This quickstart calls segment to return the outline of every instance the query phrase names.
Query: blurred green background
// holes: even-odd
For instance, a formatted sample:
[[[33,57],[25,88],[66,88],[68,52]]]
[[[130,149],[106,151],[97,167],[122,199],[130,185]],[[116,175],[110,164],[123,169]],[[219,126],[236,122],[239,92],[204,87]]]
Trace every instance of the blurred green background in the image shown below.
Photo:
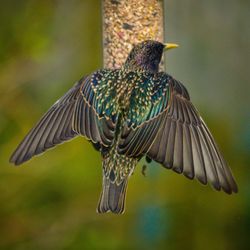
[[[189,90],[194,104],[197,106],[215,137],[225,157],[231,166],[239,186],[239,194],[230,196],[201,185],[196,181],[191,181],[154,163],[147,170],[147,177],[143,177],[139,166],[130,180],[125,214],[120,217],[112,214],[98,215],[95,211],[101,188],[101,157],[84,138],[78,138],[26,163],[17,169],[8,163],[8,158],[21,139],[48,108],[61,96],[83,75],[102,67],[101,28],[101,14],[100,1],[86,0],[10,0],[1,2],[0,15],[0,210],[0,249],[188,249],[228,249],[249,249],[250,237],[250,120],[249,101],[250,97],[249,68],[250,36],[249,20],[250,12],[250,2],[246,0],[198,0],[167,0],[165,5],[166,29],[167,41],[180,43],[180,48],[167,54],[167,66],[168,72],[184,83]]]

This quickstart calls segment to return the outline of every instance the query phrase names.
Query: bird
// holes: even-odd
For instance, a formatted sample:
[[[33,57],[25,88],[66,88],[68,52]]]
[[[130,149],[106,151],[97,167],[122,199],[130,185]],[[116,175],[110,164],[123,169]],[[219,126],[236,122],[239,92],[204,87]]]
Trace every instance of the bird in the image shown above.
[[[19,165],[27,161],[34,156],[78,136],[82,136],[89,140],[102,156],[102,190],[97,208],[98,213],[110,212],[121,215],[125,209],[125,201],[128,181],[140,160],[145,156],[148,162],[154,161],[165,167],[185,176],[190,179],[196,179],[203,184],[209,183],[215,190],[222,190],[227,194],[238,193],[237,184],[229,167],[222,155],[210,131],[197,110],[192,103],[188,91],[182,83],[163,71],[158,70],[164,51],[179,47],[173,43],[163,43],[153,40],[147,40],[134,45],[123,65],[117,69],[100,69],[80,79],[66,94],[56,101],[20,143],[10,158],[10,162]]]

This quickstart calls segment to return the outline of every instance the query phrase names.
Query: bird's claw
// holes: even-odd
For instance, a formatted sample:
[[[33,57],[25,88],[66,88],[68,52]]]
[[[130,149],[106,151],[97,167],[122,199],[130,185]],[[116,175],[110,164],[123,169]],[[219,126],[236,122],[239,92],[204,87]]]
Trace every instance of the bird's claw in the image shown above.
[[[147,165],[143,165],[142,167],[142,171],[141,172],[144,177],[146,177],[146,173]]]

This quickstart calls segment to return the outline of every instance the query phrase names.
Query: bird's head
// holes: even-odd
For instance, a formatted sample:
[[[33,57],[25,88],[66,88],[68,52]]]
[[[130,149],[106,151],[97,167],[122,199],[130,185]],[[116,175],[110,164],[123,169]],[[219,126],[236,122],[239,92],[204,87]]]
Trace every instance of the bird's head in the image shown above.
[[[155,73],[158,72],[159,66],[164,49],[165,50],[178,47],[178,45],[176,44],[168,43],[164,44],[157,41],[151,40],[146,40],[134,46],[130,53],[129,54],[125,63],[125,68],[127,68],[131,70],[138,70],[147,71],[151,73]]]

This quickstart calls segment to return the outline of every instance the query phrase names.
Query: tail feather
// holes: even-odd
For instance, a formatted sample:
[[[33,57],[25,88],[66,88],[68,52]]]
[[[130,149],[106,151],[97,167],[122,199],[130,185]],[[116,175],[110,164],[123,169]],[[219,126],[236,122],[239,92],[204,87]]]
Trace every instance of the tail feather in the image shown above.
[[[124,212],[125,204],[126,193],[128,180],[126,177],[119,185],[115,182],[110,182],[112,181],[108,178],[104,176],[103,179],[103,188],[99,202],[97,210],[98,213],[105,213],[110,211],[117,214],[120,214]]]

